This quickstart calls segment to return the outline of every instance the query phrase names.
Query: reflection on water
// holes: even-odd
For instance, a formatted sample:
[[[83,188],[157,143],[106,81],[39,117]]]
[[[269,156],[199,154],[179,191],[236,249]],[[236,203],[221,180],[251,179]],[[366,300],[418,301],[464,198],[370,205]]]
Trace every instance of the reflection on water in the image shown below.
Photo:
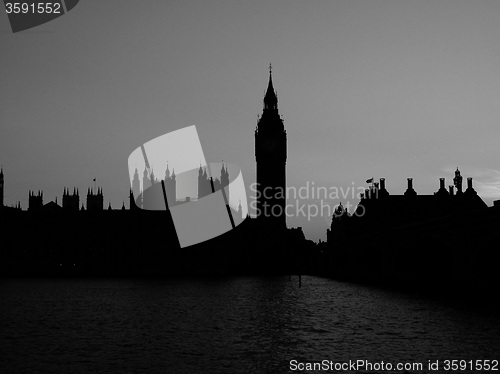
[[[229,373],[290,373],[289,361],[293,359],[303,362],[327,360],[342,361],[362,359],[377,362],[423,362],[448,359],[497,359],[500,351],[500,318],[495,310],[479,310],[409,295],[313,277],[303,277],[303,288],[298,288],[297,279],[279,278],[254,278],[173,280],[1,280],[0,285],[0,372],[86,372]]]

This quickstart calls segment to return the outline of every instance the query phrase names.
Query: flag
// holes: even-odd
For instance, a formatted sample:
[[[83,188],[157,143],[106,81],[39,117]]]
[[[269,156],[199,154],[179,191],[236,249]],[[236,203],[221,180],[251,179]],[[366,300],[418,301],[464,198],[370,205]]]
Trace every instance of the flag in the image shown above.
[[[372,183],[373,181],[373,177],[367,180],[366,179],[366,183]]]

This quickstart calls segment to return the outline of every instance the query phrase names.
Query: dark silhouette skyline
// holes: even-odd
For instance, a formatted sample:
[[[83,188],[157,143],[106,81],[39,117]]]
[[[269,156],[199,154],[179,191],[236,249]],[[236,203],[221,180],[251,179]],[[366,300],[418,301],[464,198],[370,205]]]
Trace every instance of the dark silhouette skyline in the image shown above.
[[[9,178],[5,195],[6,204],[28,206],[28,189],[43,190],[45,200],[61,199],[62,186],[78,187],[82,195],[95,177],[115,209],[128,199],[128,186],[123,161],[138,144],[184,126],[196,125],[210,161],[229,160],[240,166],[247,184],[255,181],[255,168],[253,131],[268,81],[267,66],[273,62],[273,86],[278,89],[279,105],[288,134],[287,186],[301,187],[314,181],[319,186],[362,186],[367,177],[386,177],[394,194],[406,191],[406,177],[413,177],[419,193],[432,194],[437,177],[451,178],[457,166],[474,179],[475,189],[489,206],[500,197],[497,137],[500,124],[497,62],[500,3],[484,1],[456,6],[455,1],[337,1],[318,4],[278,2],[269,6],[253,3],[227,7],[222,3],[152,3],[145,6],[111,0],[102,5],[99,12],[81,4],[62,17],[25,32],[12,35],[7,16],[0,20],[3,31],[1,68],[7,72],[2,87],[2,135],[0,139],[0,159]],[[307,237],[325,239],[325,228],[330,218],[325,216],[303,223],[301,217],[286,217],[291,226],[303,225]],[[159,179],[164,170],[154,170]]]
[[[454,185],[446,189],[444,178],[440,178],[440,189],[432,195],[418,195],[413,188],[413,179],[409,177],[407,189],[402,196],[390,195],[385,186],[385,178],[381,178],[379,183],[373,182],[373,178],[367,181],[373,184],[360,195],[360,202],[352,213],[340,205],[333,213],[330,229],[326,229],[328,242],[333,242],[332,238],[334,225],[337,221],[345,223],[345,217],[353,217],[350,221],[368,222],[371,216],[378,214],[385,220],[387,225],[396,225],[400,222],[417,221],[453,214],[463,210],[474,210],[488,207],[472,187],[472,177],[467,178],[467,190],[462,191],[462,175],[457,167],[453,181]],[[256,211],[251,212],[268,225],[283,229],[287,227],[286,222],[286,179],[287,135],[282,118],[278,110],[278,98],[272,81],[272,68],[270,64],[268,85],[263,100],[263,113],[258,119],[255,135],[255,149],[257,192]],[[141,183],[137,167],[131,182],[129,204],[130,209],[163,210],[165,195],[169,207],[192,201],[189,196],[182,200],[177,200],[177,177],[173,168],[167,163],[164,179],[158,180],[154,174],[154,170],[147,165],[144,169]],[[69,188],[63,187],[62,209],[74,211],[82,210],[95,211],[104,211],[104,196],[102,188],[95,186],[87,188],[86,205],[80,203],[79,191],[75,186],[71,194]],[[197,183],[197,199],[202,198],[229,185],[229,175],[227,167],[222,162],[219,177],[213,178],[206,168],[200,165],[196,175],[192,173],[192,184]],[[29,198],[28,211],[54,211],[61,207],[56,200],[43,205],[43,191],[34,192],[29,190]],[[4,175],[2,167],[0,175],[2,206],[4,199]],[[240,204],[236,211],[238,222],[245,217]],[[230,218],[232,215],[229,206],[229,188],[224,195]],[[125,200],[120,209],[125,211]],[[21,209],[19,202],[15,208]],[[107,209],[112,210],[110,202]]]
[[[433,195],[421,195],[414,189],[412,177],[407,179],[407,188],[403,195],[390,194],[384,178],[367,180],[371,185],[361,194],[359,204],[351,214],[340,203],[332,214],[330,229],[326,230],[327,241],[316,244],[305,239],[302,227],[287,227],[283,212],[286,204],[286,180],[287,134],[278,111],[278,102],[270,71],[267,91],[264,96],[264,109],[255,132],[256,170],[261,194],[257,200],[257,218],[243,216],[240,204],[237,210],[229,206],[229,185],[235,177],[224,163],[220,163],[220,176],[215,179],[208,168],[201,167],[187,172],[193,185],[198,187],[197,200],[186,197],[183,202],[176,199],[178,175],[167,166],[164,179],[158,180],[147,162],[141,186],[139,182],[139,170],[135,169],[131,181],[128,211],[123,202],[121,210],[104,209],[104,196],[102,187],[87,188],[86,207],[78,208],[80,200],[78,189],[63,188],[62,208],[55,200],[43,205],[43,191],[29,192],[29,208],[27,213],[18,208],[1,207],[2,230],[20,235],[23,228],[33,227],[31,236],[19,243],[15,241],[16,235],[9,237],[2,255],[4,272],[11,275],[135,275],[266,274],[312,274],[359,279],[374,277],[372,281],[419,279],[419,270],[429,264],[429,282],[466,282],[473,278],[481,284],[497,285],[492,268],[496,254],[491,246],[497,236],[492,230],[500,221],[498,206],[489,208],[475,191],[471,177],[467,177],[467,187],[463,190],[463,178],[459,169],[454,172],[453,185],[446,188],[446,178],[439,178],[439,188]],[[181,235],[172,210],[183,204],[201,204],[220,189],[228,214],[220,216],[232,225],[203,241],[195,241],[185,249],[183,244],[186,238]],[[82,227],[88,227],[83,238],[76,243],[73,239]],[[200,222],[220,219],[198,210],[204,217]],[[58,227],[58,235],[43,235],[53,227]],[[1,177],[2,195],[5,178],[2,170]],[[275,206],[282,210],[273,216]],[[193,225],[190,230],[199,230],[200,226]],[[266,216],[266,204],[272,215]],[[459,275],[452,269],[463,269]],[[188,267],[176,267],[185,262]]]

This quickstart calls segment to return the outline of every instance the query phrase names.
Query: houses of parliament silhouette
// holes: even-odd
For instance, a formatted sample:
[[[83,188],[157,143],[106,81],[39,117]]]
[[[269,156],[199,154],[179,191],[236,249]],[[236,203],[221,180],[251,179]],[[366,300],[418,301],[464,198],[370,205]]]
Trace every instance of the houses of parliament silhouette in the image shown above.
[[[255,155],[257,167],[257,188],[259,192],[257,201],[258,219],[265,221],[265,225],[286,229],[286,216],[285,212],[286,198],[286,178],[287,136],[282,119],[278,110],[278,100],[272,79],[272,69],[270,65],[268,86],[263,101],[263,112],[258,121],[255,133]],[[56,202],[43,203],[43,191],[29,191],[28,211],[41,211],[45,209],[55,210],[60,209],[70,211],[86,210],[94,212],[104,210],[104,197],[102,187],[88,188],[86,198],[86,207],[80,199],[79,189],[74,188],[72,192],[64,186],[61,206]],[[154,201],[148,201],[147,190],[156,185],[159,181],[154,174],[145,168],[142,174],[142,183],[139,175],[139,171],[136,167],[133,177],[130,196],[130,208],[152,209]],[[227,167],[223,164],[218,178],[212,178],[205,167],[200,166],[198,172],[198,199],[213,193],[212,184],[215,192],[229,185],[229,173]],[[163,180],[169,206],[174,206],[186,201],[177,201],[177,184],[175,170],[169,168],[168,163]],[[3,206],[3,180],[4,176],[2,171],[1,193]],[[242,214],[240,206],[237,213]],[[123,203],[121,210],[126,210]],[[226,197],[229,201],[229,191]],[[111,210],[110,204],[107,210]]]
[[[47,209],[60,209],[68,211],[88,210],[92,212],[104,210],[104,195],[101,187],[93,188],[89,187],[87,191],[86,200],[86,209],[83,203],[80,206],[80,197],[79,190],[75,187],[72,192],[64,186],[62,198],[62,207],[55,202],[50,202],[43,205],[43,191],[29,191],[28,207],[28,211],[34,211],[38,212]],[[138,169],[136,167],[133,179],[130,197],[129,196],[132,209],[136,208],[147,209],[152,206],[144,192],[160,182],[155,176],[153,171],[149,176],[145,168],[143,175],[142,186],[139,177]],[[215,192],[229,185],[229,173],[226,165],[223,164],[220,178],[215,178],[209,177],[205,167],[200,166],[198,173],[198,191],[197,198],[199,199],[212,193],[211,183],[213,183]],[[188,197],[182,201],[176,199],[177,185],[175,171],[170,172],[167,166],[164,181],[169,207],[174,206],[184,202],[190,202],[192,198]],[[2,197],[2,208],[3,206],[4,176],[2,168],[0,183],[0,193]],[[238,207],[238,214],[242,214],[241,203]],[[120,210],[126,210],[124,203]],[[15,208],[20,210],[20,202]],[[111,211],[111,205],[109,204],[107,209]]]
[[[272,79],[272,71],[270,66],[268,84],[263,103],[263,112],[258,121],[255,133],[255,154],[257,165],[257,182],[261,193],[256,204],[259,208],[270,213],[258,215],[256,220],[244,215],[241,206],[229,207],[229,188],[227,188],[227,208],[235,219],[242,223],[225,234],[181,251],[172,219],[164,210],[155,210],[157,191],[164,185],[168,207],[188,202],[195,204],[197,200],[229,185],[230,177],[227,165],[222,164],[219,177],[212,177],[211,171],[200,165],[197,175],[197,196],[177,200],[177,177],[172,165],[168,165],[160,181],[152,171],[144,170],[141,181],[140,171],[136,168],[131,183],[129,196],[130,208],[112,209],[110,204],[105,208],[102,187],[87,188],[86,201],[77,188],[63,188],[62,205],[56,200],[44,204],[42,191],[29,191],[28,208],[26,212],[22,210],[19,203],[14,207],[5,207],[3,203],[4,187],[3,169],[1,175],[1,191],[2,200],[0,217],[2,231],[22,234],[23,228],[30,227],[31,234],[22,241],[22,250],[17,250],[20,244],[15,235],[6,238],[4,249],[0,254],[0,268],[7,274],[112,274],[179,274],[281,272],[289,265],[288,252],[293,253],[292,244],[305,243],[312,245],[311,241],[306,241],[301,228],[287,229],[285,211],[287,136],[283,123],[278,111],[278,100]]]

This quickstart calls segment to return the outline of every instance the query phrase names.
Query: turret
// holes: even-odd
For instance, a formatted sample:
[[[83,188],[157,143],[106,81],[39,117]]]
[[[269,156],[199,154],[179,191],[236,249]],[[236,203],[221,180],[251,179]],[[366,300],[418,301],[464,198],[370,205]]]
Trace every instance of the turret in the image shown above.
[[[87,210],[90,211],[102,211],[103,209],[103,194],[102,187],[97,187],[95,194],[92,188],[88,188],[87,201]]]
[[[156,182],[156,180],[153,169],[152,168],[150,177],[151,181],[151,183],[153,186]]]
[[[170,177],[170,172],[169,167],[167,162],[167,167],[165,173],[165,179],[171,178]],[[201,169],[201,164],[200,167]]]
[[[134,176],[132,182],[132,192],[136,199],[137,198],[138,198],[141,192],[141,185],[138,170],[139,169],[135,168]]]
[[[38,211],[42,209],[43,207],[43,194],[44,193],[39,190],[37,194],[35,194],[35,192],[30,190],[29,193],[29,197],[28,210],[31,211]]]
[[[147,168],[145,167],[143,174],[142,187],[142,192],[146,191],[151,185],[151,181],[149,177]]]
[[[458,168],[458,166],[455,172],[455,176],[453,180],[455,186],[457,191],[457,195],[462,194],[462,179],[463,179]]]
[[[75,186],[71,195],[70,193],[70,189],[65,187],[64,190],[62,200],[62,205],[63,209],[74,211],[78,211],[79,207],[79,195]]]

